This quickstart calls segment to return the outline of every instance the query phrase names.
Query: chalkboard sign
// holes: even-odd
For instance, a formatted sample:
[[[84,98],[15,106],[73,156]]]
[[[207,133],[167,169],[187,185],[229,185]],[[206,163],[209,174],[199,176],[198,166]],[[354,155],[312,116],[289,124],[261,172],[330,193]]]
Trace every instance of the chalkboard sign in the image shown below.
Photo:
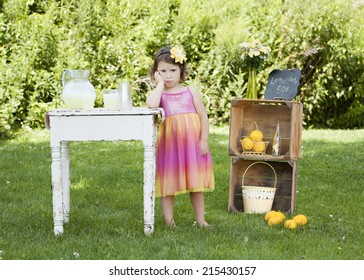
[[[286,70],[274,70],[269,74],[268,81],[267,86],[266,84],[265,99],[271,100],[278,99],[291,100],[296,96],[298,87],[300,83],[301,71],[298,69],[288,69]]]

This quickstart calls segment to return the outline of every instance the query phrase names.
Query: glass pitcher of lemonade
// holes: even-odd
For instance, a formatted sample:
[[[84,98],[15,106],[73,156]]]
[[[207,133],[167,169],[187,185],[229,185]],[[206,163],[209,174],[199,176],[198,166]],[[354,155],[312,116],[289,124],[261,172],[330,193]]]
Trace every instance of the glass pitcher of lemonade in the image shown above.
[[[62,98],[66,106],[72,109],[84,109],[89,110],[94,107],[94,102],[96,98],[96,93],[95,89],[89,80],[90,70],[65,70],[62,75],[62,86],[63,84]]]

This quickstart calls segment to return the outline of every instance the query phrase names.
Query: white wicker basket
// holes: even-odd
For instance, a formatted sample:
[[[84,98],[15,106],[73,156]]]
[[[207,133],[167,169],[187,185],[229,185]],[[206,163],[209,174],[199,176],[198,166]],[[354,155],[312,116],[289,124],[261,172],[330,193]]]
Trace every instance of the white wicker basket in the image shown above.
[[[266,213],[271,210],[275,194],[276,189],[277,177],[276,173],[273,167],[268,163],[260,161],[255,162],[248,166],[243,175],[242,182],[242,191],[244,211],[246,213]],[[275,178],[274,187],[249,186],[244,186],[244,180],[246,173],[251,166],[256,164],[265,164],[271,167],[274,173]]]

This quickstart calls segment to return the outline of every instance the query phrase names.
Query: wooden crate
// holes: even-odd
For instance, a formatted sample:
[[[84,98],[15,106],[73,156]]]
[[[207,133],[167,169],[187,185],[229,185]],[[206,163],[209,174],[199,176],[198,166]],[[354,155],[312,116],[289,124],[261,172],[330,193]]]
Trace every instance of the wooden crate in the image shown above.
[[[244,171],[249,167],[244,177],[244,185],[259,186],[269,187],[274,186],[275,179],[273,170],[267,164],[255,164],[249,168],[250,167],[248,166],[258,161],[252,160],[247,160],[240,157],[231,156],[230,177],[229,202],[229,211],[240,212],[244,212],[242,193],[242,189],[241,189]],[[297,171],[297,161],[293,160],[284,160],[280,161],[265,161],[273,167],[277,175],[276,192],[272,207],[272,210],[287,212],[292,213],[294,212],[296,205],[296,193]]]
[[[259,158],[263,160],[272,158],[281,159],[298,159],[301,155],[302,116],[303,112],[303,108],[302,104],[294,101],[258,100],[236,99],[231,101],[230,129],[229,138],[229,154],[232,156],[239,156],[246,157],[258,160]],[[255,129],[255,122],[256,122],[259,128],[263,133],[264,136],[263,141],[269,141],[265,157],[259,156],[255,158],[257,156],[245,155],[244,156],[240,141],[244,137],[249,135],[252,129]],[[280,121],[281,141],[280,156],[276,157],[271,156],[272,150],[272,141],[275,133],[277,121]]]

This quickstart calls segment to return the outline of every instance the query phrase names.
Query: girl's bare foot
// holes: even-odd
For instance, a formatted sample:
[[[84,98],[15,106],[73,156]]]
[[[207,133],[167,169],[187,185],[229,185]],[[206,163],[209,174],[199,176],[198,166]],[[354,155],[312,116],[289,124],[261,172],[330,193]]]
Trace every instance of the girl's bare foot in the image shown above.
[[[205,221],[201,223],[196,222],[198,223],[197,224],[200,228],[204,228],[209,229],[213,228],[213,225],[209,224]]]
[[[171,222],[166,222],[166,226],[170,227],[171,228],[175,228],[176,226],[176,224],[174,220],[169,221]]]

